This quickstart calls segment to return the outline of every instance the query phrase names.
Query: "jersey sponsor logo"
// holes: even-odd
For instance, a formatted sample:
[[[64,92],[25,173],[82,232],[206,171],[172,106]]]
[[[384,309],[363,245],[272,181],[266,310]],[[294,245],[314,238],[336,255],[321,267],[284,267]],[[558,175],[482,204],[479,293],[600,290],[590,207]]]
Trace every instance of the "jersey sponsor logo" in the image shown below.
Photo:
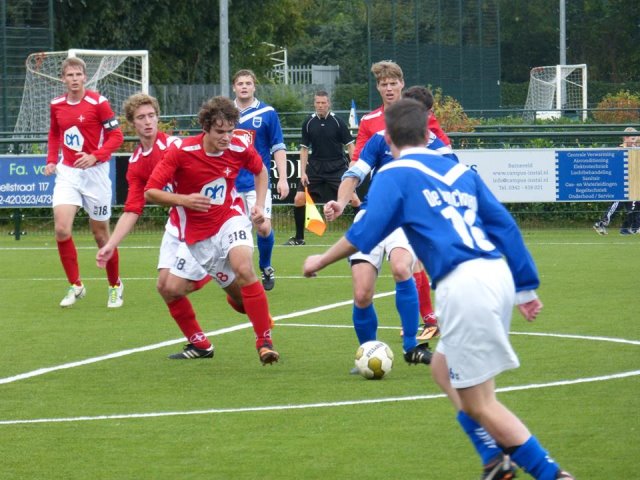
[[[210,203],[213,205],[222,205],[225,201],[227,190],[227,184],[225,178],[219,178],[208,183],[203,186],[200,193],[210,198]]]
[[[234,135],[240,137],[241,141],[246,145],[252,145],[254,144],[255,134],[256,134],[255,130],[241,129],[235,129],[233,132]]]
[[[77,152],[81,152],[84,144],[84,138],[77,126],[73,126],[65,131],[63,136],[64,140],[64,145],[68,148]]]

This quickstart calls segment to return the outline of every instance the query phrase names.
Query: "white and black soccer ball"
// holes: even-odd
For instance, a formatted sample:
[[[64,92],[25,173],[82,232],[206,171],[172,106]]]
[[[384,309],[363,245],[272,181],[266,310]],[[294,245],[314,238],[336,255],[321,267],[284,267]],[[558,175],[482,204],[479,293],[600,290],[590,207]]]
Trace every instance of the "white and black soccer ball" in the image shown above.
[[[386,343],[377,340],[366,342],[359,347],[356,353],[355,360],[355,366],[362,377],[369,379],[381,379],[392,370],[394,356],[392,351]]]

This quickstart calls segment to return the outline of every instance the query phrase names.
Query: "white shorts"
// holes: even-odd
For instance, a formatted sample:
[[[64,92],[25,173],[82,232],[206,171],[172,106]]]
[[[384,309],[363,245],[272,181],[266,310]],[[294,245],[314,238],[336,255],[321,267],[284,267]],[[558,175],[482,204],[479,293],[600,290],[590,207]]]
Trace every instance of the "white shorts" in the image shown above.
[[[250,217],[251,212],[251,208],[255,205],[256,201],[256,191],[254,190],[244,192],[237,192],[243,202],[245,210],[247,216]],[[272,219],[272,197],[271,190],[267,189],[265,201],[264,211],[264,215],[265,219]]]
[[[515,287],[511,273],[504,259],[475,259],[459,265],[438,283],[435,294],[436,314],[442,335],[435,350],[445,355],[452,386],[456,388],[465,388],[478,385],[496,376],[505,370],[517,368],[520,364],[508,338],[512,314],[515,303]]]
[[[229,286],[235,279],[235,274],[232,269],[228,258],[228,254],[231,249],[240,246],[248,246],[253,249],[252,223],[246,215],[240,215],[232,218],[225,222],[217,234],[209,238],[188,246],[189,250],[195,259],[214,280],[223,288]]]
[[[416,262],[417,258],[402,228],[398,228],[390,234],[371,250],[370,254],[365,254],[361,252],[357,252],[349,257],[349,263],[353,262],[354,260],[365,261],[372,264],[379,273],[384,259],[389,260],[391,251],[396,248],[402,248],[408,251],[412,257],[412,270]],[[364,210],[360,210],[354,219],[354,223],[357,222],[364,213]]]
[[[193,281],[199,281],[206,277],[207,273],[204,269],[193,257],[186,244],[170,233],[165,230],[161,243],[158,264],[158,269],[169,269],[171,274],[181,278]]]
[[[109,176],[109,162],[102,162],[85,170],[67,166],[61,163],[57,164],[55,182],[52,199],[52,206],[65,205],[73,205],[84,208],[91,219],[98,221],[107,221],[111,216],[112,185]]]

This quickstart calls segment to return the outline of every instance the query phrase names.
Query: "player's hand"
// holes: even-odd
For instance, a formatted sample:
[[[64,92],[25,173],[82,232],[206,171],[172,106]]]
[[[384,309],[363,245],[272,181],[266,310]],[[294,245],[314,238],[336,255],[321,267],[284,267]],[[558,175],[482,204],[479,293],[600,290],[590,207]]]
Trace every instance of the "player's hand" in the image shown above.
[[[287,198],[289,194],[290,190],[288,182],[286,178],[281,178],[278,180],[277,187],[277,192],[278,190],[280,200],[283,200]]]
[[[94,155],[83,152],[76,152],[76,159],[73,166],[80,169],[86,169],[92,167],[98,163],[98,159]]]
[[[344,208],[338,201],[331,200],[324,205],[323,211],[325,216],[328,221],[332,221],[339,217],[343,212]]]
[[[252,222],[257,226],[263,224],[266,220],[264,216],[264,210],[262,206],[255,204],[251,209],[250,215],[251,219]]]
[[[537,298],[528,302],[518,305],[519,310],[526,320],[530,322],[534,321],[542,309],[543,305],[541,301]]]
[[[308,278],[317,276],[317,272],[322,268],[321,260],[322,256],[320,255],[314,255],[307,257],[303,265],[303,275]]]
[[[110,245],[106,245],[99,249],[96,255],[96,263],[99,268],[105,268],[107,263],[111,258],[113,254],[115,249],[109,246]]]
[[[193,210],[201,212],[207,212],[211,205],[211,199],[207,196],[197,193],[193,193],[191,194],[182,196],[180,205]]]
[[[45,176],[49,176],[56,173],[56,169],[57,165],[56,163],[47,163],[44,170],[44,174]]]

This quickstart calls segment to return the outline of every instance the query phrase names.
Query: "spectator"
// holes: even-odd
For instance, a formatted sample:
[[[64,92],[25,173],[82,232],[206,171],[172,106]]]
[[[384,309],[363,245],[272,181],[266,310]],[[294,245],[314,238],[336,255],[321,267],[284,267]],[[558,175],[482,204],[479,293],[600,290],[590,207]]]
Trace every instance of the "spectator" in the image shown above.
[[[620,235],[627,235],[640,233],[640,201],[614,201],[607,210],[593,226],[594,230],[600,235],[608,235],[607,228],[610,224],[612,218],[621,207],[624,207],[625,215],[620,231]],[[627,136],[623,137],[623,141],[620,147],[625,148],[631,148],[640,147],[639,136]],[[632,127],[627,127],[624,132],[631,133],[637,133],[636,129]]]

